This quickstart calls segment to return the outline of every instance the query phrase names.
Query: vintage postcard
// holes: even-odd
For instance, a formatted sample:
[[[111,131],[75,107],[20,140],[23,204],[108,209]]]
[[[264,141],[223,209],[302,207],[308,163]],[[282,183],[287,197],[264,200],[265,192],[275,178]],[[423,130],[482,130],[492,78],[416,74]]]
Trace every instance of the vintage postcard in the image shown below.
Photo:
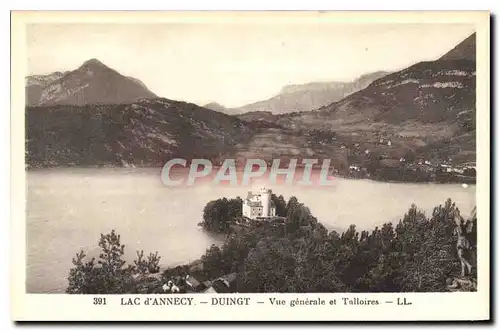
[[[490,128],[489,81],[490,14],[483,12],[12,12],[12,176],[11,263],[12,319],[19,321],[483,321],[490,320]]]

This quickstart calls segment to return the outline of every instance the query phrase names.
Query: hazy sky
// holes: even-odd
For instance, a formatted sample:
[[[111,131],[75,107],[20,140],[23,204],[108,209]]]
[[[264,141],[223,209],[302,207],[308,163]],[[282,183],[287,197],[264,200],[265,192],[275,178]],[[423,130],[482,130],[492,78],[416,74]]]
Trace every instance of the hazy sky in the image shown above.
[[[346,25],[320,24],[269,25],[243,24],[143,24],[129,25],[107,24],[46,24],[30,25],[27,30],[28,74],[46,74],[54,71],[73,70],[90,58],[96,58],[105,64],[125,75],[141,79],[157,96],[192,102],[202,105],[212,101],[218,102],[228,107],[235,107],[269,98],[277,94],[284,85],[323,81],[350,81],[363,74],[380,70],[395,71],[420,61],[436,59],[474,32],[472,25],[434,24],[382,24]]]

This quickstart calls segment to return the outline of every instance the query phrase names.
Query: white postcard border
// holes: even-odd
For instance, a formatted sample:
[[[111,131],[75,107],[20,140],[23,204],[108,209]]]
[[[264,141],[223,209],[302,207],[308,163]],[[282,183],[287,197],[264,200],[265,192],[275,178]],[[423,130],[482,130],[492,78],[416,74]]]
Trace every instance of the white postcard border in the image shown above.
[[[123,321],[180,321],[217,320],[258,321],[262,320],[303,321],[452,320],[485,320],[490,318],[490,104],[490,45],[489,12],[470,12],[259,12],[19,12],[13,12],[11,23],[11,245],[11,287],[12,319],[20,321],[35,321],[77,320],[100,321],[106,320]],[[25,285],[26,273],[26,243],[25,204],[26,190],[24,156],[25,139],[24,132],[24,79],[26,71],[26,23],[144,23],[197,22],[224,24],[239,24],[257,21],[263,24],[289,24],[295,22],[307,23],[322,20],[333,20],[337,23],[367,24],[386,23],[467,23],[476,25],[477,73],[477,186],[478,246],[478,291],[465,293],[361,293],[281,294],[181,295],[193,298],[194,306],[154,306],[142,304],[148,295],[105,295],[27,294]],[[252,304],[246,306],[214,306],[209,304],[214,297],[247,297]],[[289,301],[296,299],[323,299],[327,304],[290,307]],[[379,305],[343,305],[343,298],[378,300],[385,303]],[[122,298],[139,298],[141,305],[121,305]],[[270,297],[288,302],[283,306],[274,306],[269,303]],[[106,298],[107,305],[93,305],[94,297]],[[396,305],[398,298],[413,303],[410,305]],[[334,299],[338,300],[334,306],[327,303]],[[166,296],[150,295],[157,298]]]

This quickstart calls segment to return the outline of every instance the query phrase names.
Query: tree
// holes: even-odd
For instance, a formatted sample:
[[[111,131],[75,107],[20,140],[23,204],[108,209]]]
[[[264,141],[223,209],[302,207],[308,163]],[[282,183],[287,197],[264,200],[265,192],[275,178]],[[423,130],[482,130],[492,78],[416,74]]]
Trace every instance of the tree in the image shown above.
[[[157,252],[149,255],[147,260],[143,259],[143,252],[138,252],[138,259],[134,261],[136,266],[126,265],[126,261],[123,259],[125,246],[121,244],[119,235],[113,230],[106,235],[101,234],[98,244],[101,249],[98,260],[95,258],[85,261],[86,255],[82,250],[72,260],[74,267],[70,269],[68,280],[69,285],[65,292],[72,294],[112,294],[137,293],[139,284],[136,279],[136,276],[147,272],[152,273],[159,271],[158,263],[160,259]]]
[[[275,203],[276,209],[276,215],[282,217],[286,217],[287,215],[287,204],[283,196],[281,194],[279,197],[277,196],[273,193],[271,196],[271,200]]]
[[[234,199],[230,199],[224,198],[211,201],[204,207],[202,225],[207,230],[221,233],[228,232],[231,223],[233,223],[236,218],[242,216],[242,199],[238,197]]]
[[[69,285],[66,290],[66,293],[71,294],[89,294],[106,293],[102,288],[98,271],[95,265],[95,257],[88,261],[84,262],[86,255],[83,250],[76,254],[76,256],[72,260],[74,267],[70,269],[68,280]]]
[[[290,250],[291,246],[287,239],[274,239],[266,238],[259,241],[256,247],[251,250],[245,260],[244,269],[240,275],[241,279],[238,288],[238,292],[295,292],[295,282],[293,281],[296,268],[296,261],[294,256]]]
[[[208,250],[207,248],[205,255],[203,255],[201,259],[203,263],[203,268],[205,272],[209,277],[213,278],[218,277],[225,273],[224,270],[225,269],[222,252],[220,248],[216,245],[212,245]]]
[[[135,252],[137,253],[137,258],[138,259],[134,260],[135,270],[141,274],[142,275],[144,275],[148,273],[153,274],[159,272],[160,268],[159,266],[159,262],[161,258],[162,257],[158,256],[158,252],[154,252],[156,254],[150,253],[146,260],[145,258],[144,260],[144,254],[143,250]]]
[[[237,272],[239,268],[243,263],[250,249],[249,243],[239,237],[235,235],[230,235],[226,240],[223,245],[221,250],[223,263],[223,272],[226,273]]]

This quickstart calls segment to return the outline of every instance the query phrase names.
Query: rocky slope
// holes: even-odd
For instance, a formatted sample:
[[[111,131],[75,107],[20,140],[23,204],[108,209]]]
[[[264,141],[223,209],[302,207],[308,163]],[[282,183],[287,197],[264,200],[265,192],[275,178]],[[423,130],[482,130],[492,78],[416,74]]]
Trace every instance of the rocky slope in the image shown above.
[[[44,76],[30,76],[26,78],[26,105],[31,106],[78,105],[101,104],[124,104],[134,102],[140,99],[147,98],[156,98],[155,94],[148,90],[146,86],[140,81],[134,78],[125,76],[112,69],[95,59],[91,59],[75,70],[62,73],[58,72]]]

